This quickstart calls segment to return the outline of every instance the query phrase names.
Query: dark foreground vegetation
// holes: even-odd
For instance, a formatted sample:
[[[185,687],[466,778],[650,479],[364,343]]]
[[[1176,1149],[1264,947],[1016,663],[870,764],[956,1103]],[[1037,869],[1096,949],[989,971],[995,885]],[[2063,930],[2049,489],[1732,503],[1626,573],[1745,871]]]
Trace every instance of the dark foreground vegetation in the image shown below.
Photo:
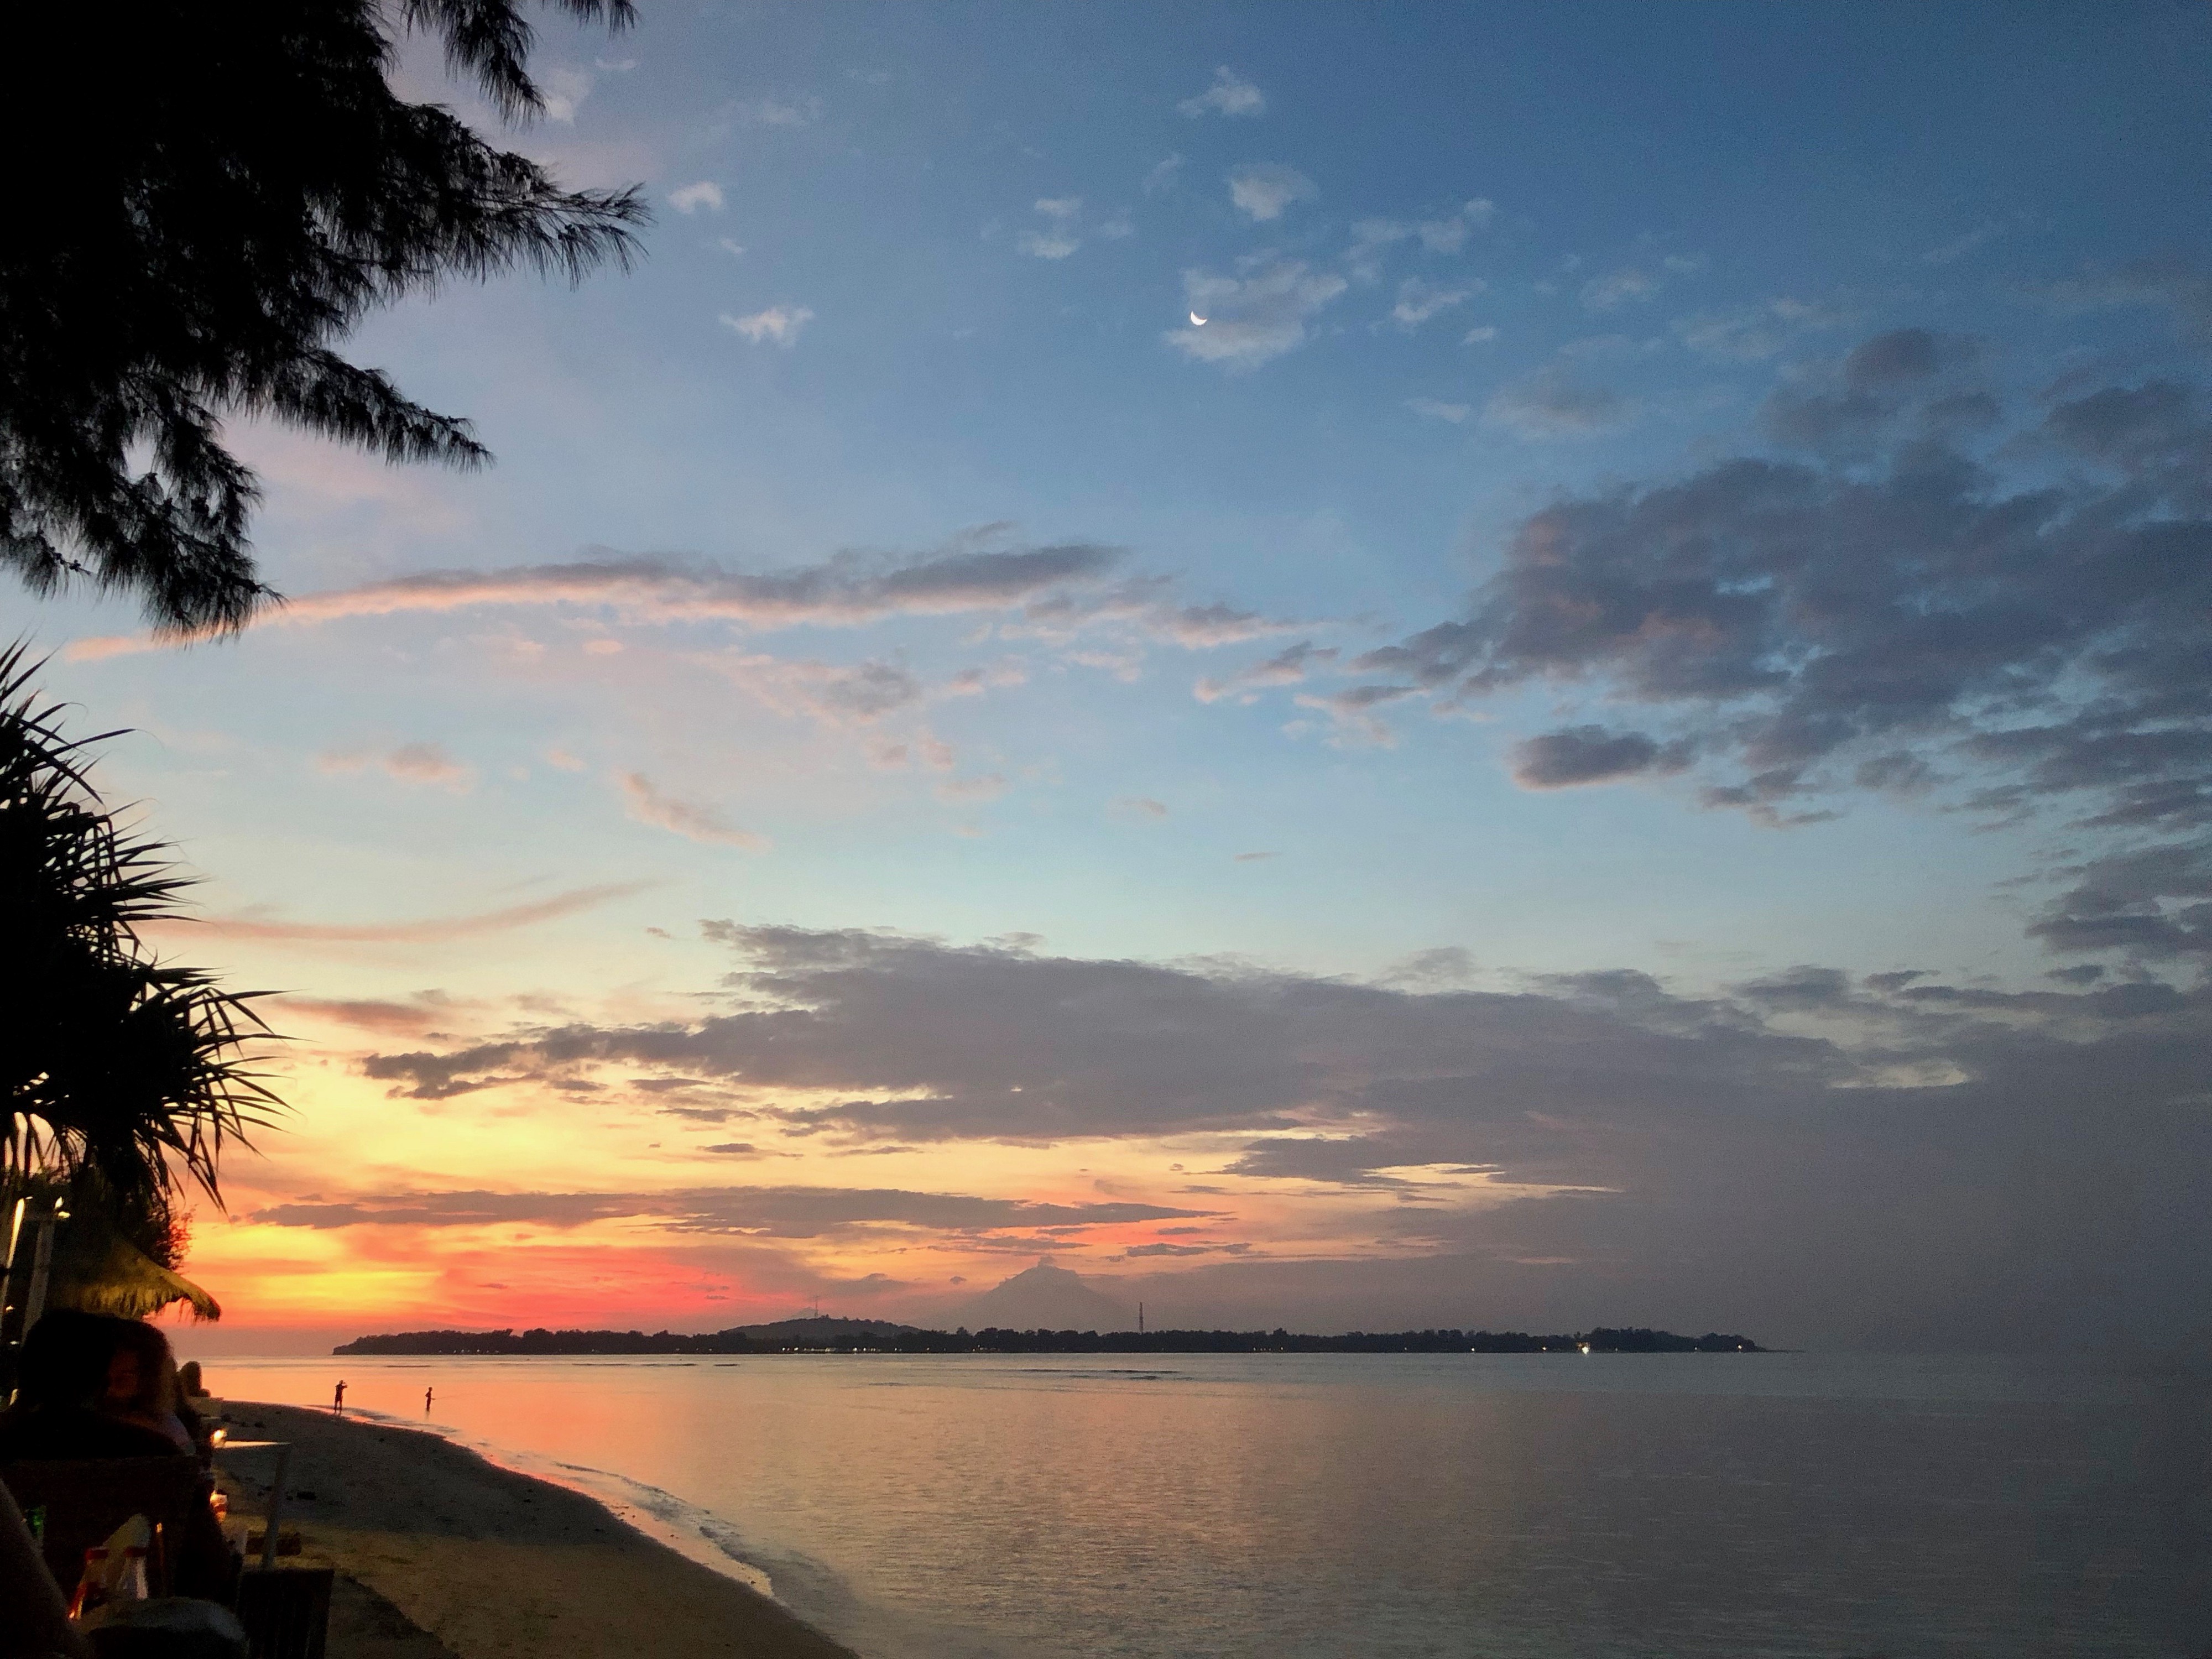
[[[1193,1331],[1117,1332],[988,1329],[952,1333],[887,1326],[877,1322],[811,1319],[786,1322],[791,1328],[756,1327],[695,1334],[603,1330],[436,1331],[365,1336],[334,1349],[336,1355],[735,1355],[799,1352],[964,1353],[1390,1353],[1437,1352],[1527,1353],[1587,1350],[1595,1353],[1765,1352],[1741,1334],[1710,1333],[1695,1338],[1643,1328],[1598,1328],[1579,1334],[1537,1334],[1447,1329],[1321,1335],[1275,1331]]]

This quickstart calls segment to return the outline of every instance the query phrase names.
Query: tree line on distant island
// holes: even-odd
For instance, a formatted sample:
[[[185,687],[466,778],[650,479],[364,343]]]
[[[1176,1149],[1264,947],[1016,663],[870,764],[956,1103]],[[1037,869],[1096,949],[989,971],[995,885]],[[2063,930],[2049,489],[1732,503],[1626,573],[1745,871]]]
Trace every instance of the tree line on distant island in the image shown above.
[[[1768,1352],[1741,1334],[1711,1333],[1695,1338],[1645,1328],[1597,1328],[1575,1334],[1443,1329],[1325,1335],[1274,1331],[1167,1331],[983,1330],[861,1329],[794,1333],[733,1329],[711,1334],[596,1330],[550,1330],[540,1328],[522,1331],[434,1331],[366,1336],[334,1348],[335,1355],[383,1356],[746,1355],[799,1352],[958,1353],[1407,1353],[1435,1352],[1523,1353],[1581,1352],[1607,1353]]]

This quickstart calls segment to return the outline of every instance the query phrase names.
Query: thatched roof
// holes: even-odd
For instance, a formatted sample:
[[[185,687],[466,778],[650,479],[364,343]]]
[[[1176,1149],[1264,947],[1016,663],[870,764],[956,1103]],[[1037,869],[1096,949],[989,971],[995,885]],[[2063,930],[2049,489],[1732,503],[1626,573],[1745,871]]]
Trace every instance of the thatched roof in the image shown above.
[[[129,1318],[143,1318],[179,1302],[188,1304],[194,1319],[212,1321],[221,1319],[222,1307],[211,1295],[191,1281],[155,1262],[116,1233],[102,1229],[72,1249],[58,1238],[47,1296],[48,1305]],[[93,1255],[100,1239],[104,1235],[105,1252]]]

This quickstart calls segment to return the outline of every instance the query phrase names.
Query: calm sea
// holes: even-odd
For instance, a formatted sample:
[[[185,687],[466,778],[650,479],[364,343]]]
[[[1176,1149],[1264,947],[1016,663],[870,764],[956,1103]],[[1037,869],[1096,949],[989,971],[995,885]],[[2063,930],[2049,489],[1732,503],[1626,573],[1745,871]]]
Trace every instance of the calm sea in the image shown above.
[[[1406,1656],[2064,1656],[2212,1654],[2212,1404],[2203,1386],[2064,1360],[1771,1356],[1170,1357],[1154,1365],[1060,1358],[209,1361],[210,1383],[232,1396],[325,1405],[343,1375],[350,1407],[422,1423],[423,1388],[436,1389],[432,1424],[457,1438],[647,1512],[692,1548],[749,1564],[790,1607],[874,1659]]]

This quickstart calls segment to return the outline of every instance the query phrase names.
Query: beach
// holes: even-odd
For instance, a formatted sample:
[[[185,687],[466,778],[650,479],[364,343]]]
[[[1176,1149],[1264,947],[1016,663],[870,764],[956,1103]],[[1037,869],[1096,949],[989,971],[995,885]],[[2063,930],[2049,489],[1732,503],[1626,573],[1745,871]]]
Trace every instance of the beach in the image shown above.
[[[329,1659],[500,1659],[556,1653],[574,1659],[628,1659],[645,1650],[670,1659],[852,1659],[849,1650],[815,1631],[772,1600],[658,1543],[582,1494],[503,1469],[433,1433],[387,1427],[295,1407],[233,1401],[211,1403],[235,1438],[270,1438],[293,1443],[283,1531],[300,1533],[302,1553],[285,1564],[335,1568],[339,1577],[333,1601]],[[262,1462],[241,1460],[222,1477],[237,1513],[259,1518],[266,1498]]]

